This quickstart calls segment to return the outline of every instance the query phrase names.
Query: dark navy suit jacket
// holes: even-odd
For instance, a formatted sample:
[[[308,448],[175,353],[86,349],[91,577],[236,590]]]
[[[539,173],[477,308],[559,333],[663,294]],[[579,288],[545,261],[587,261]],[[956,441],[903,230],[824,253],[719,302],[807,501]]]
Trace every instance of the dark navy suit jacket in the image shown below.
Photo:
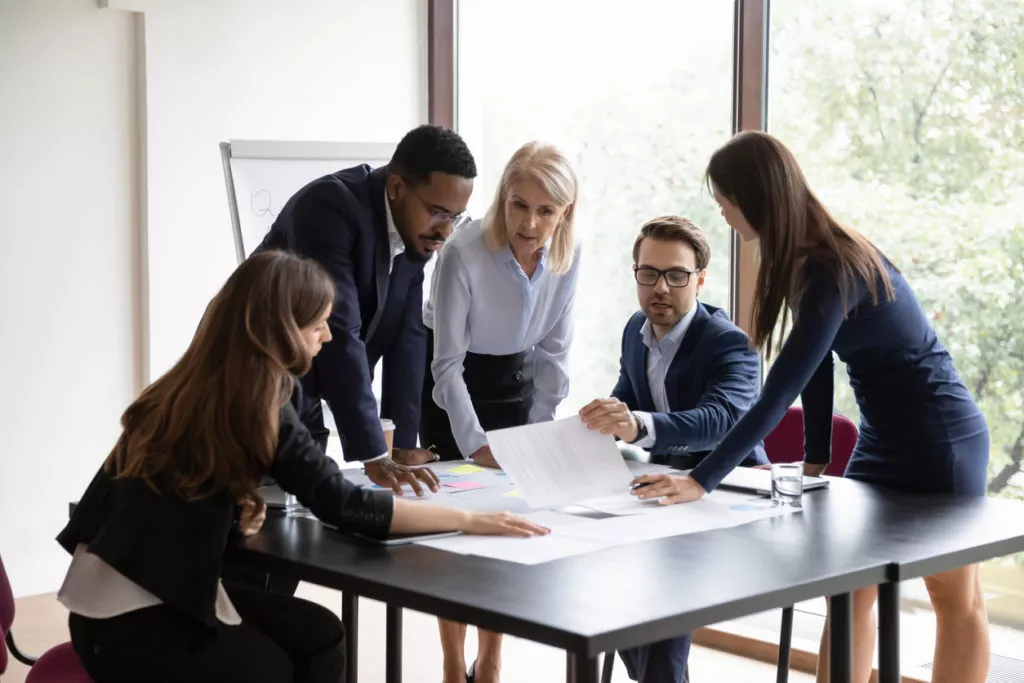
[[[307,404],[325,399],[336,420],[346,460],[366,460],[387,452],[379,417],[391,418],[395,423],[394,448],[416,447],[426,352],[426,332],[422,322],[423,262],[403,254],[396,257],[390,274],[390,246],[385,205],[386,166],[375,170],[363,164],[312,181],[290,198],[257,250],[285,249],[313,259],[324,265],[335,281],[338,296],[329,322],[333,340],[325,344],[302,383]],[[380,417],[372,390],[373,368],[383,358]]]
[[[697,310],[666,374],[666,392],[671,412],[657,412],[649,387],[647,371],[648,347],[644,344],[641,331],[646,318],[641,311],[633,315],[623,333],[619,380],[612,395],[627,404],[631,410],[650,412],[654,421],[656,442],[650,449],[652,460],[672,464],[682,462],[691,468],[712,450],[754,401],[758,390],[759,358],[750,347],[747,335],[729,320],[723,310],[697,302]],[[760,441],[741,463],[746,466],[768,463]]]

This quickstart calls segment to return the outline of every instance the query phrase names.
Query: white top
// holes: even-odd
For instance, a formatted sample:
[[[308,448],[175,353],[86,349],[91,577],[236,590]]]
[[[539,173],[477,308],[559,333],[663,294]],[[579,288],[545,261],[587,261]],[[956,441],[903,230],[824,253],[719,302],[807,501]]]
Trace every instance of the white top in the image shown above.
[[[126,577],[97,556],[89,552],[85,544],[77,544],[72,560],[63,584],[58,593],[58,600],[72,612],[84,617],[96,619],[106,619],[140,609],[162,604],[161,600]],[[215,604],[215,613],[218,620],[227,625],[238,625],[242,621],[219,580]]]
[[[695,315],[699,304],[695,302],[694,306],[680,320],[660,341],[656,337],[650,320],[646,320],[640,331],[644,344],[648,349],[646,369],[649,387],[656,410],[663,413],[671,412],[665,382],[667,373]],[[655,425],[650,413],[636,411],[637,415],[647,427],[647,436],[633,444],[642,448],[651,448],[656,442]]]
[[[393,270],[394,260],[398,255],[403,253],[405,249],[405,245],[394,221],[386,190],[384,200],[385,204],[388,234],[390,250],[390,260],[389,275]]]
[[[462,374],[466,352],[489,355],[509,355],[526,351],[533,366],[534,400],[529,419],[531,423],[552,420],[558,405],[568,395],[569,383],[567,360],[573,334],[572,313],[580,261],[580,244],[576,245],[572,263],[567,273],[561,275],[551,272],[547,265],[547,247],[543,248],[539,263],[532,277],[528,278],[509,247],[496,252],[489,250],[484,241],[482,221],[474,220],[453,235],[438,254],[429,299],[424,309],[424,324],[434,330],[434,356],[431,366],[434,382],[433,399],[448,415],[454,438],[465,459],[488,443],[474,410]]]

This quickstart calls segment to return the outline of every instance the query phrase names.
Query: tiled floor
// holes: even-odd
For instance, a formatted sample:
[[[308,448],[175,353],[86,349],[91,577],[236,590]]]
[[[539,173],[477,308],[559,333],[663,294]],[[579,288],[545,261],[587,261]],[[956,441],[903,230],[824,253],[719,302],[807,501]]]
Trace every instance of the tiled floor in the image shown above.
[[[67,639],[66,612],[51,594],[18,600],[14,633],[21,648],[31,653],[39,653],[47,647]],[[408,683],[436,683],[440,680],[441,660],[435,620],[427,615],[406,611],[404,618],[404,681]],[[509,638],[505,645],[503,681],[507,683],[564,683],[564,652],[527,641]],[[696,683],[769,683],[775,680],[774,666],[696,646],[691,653],[691,676]],[[382,604],[363,599],[360,608],[360,682],[377,683],[384,680],[384,632],[385,612]],[[297,595],[325,605],[340,615],[340,597],[337,592],[301,583]],[[24,683],[26,668],[13,661],[8,672],[0,678],[3,683]],[[789,679],[792,683],[809,683],[814,677],[794,672]],[[629,679],[617,661],[614,681],[623,683]],[[471,631],[467,646],[467,657],[471,660],[475,643]]]

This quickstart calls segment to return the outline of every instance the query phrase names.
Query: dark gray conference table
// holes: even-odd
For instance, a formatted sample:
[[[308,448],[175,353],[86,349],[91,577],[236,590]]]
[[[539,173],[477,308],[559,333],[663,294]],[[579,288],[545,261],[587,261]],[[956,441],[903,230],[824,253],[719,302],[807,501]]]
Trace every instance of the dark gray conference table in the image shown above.
[[[401,609],[407,608],[544,643],[568,651],[568,681],[596,682],[599,654],[676,636],[702,626],[828,594],[835,618],[831,632],[832,683],[849,681],[851,674],[851,591],[880,584],[880,680],[884,683],[899,681],[897,580],[921,576],[1024,550],[1024,504],[994,499],[959,499],[949,496],[910,496],[851,481],[834,479],[829,489],[806,493],[804,513],[764,520],[739,527],[638,543],[533,566],[460,555],[416,546],[386,548],[353,539],[327,529],[314,520],[271,517],[259,533],[231,551],[233,558],[345,592],[344,616],[350,636],[349,682],[355,683],[357,637],[356,595],[387,603],[387,681],[401,680]]]

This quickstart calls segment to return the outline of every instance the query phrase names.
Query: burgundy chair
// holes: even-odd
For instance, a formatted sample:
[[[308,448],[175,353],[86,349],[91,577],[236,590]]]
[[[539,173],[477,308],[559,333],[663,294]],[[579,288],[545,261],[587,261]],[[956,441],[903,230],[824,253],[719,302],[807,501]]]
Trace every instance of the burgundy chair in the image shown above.
[[[17,649],[11,631],[15,613],[15,607],[12,589],[1,557],[0,560],[0,630],[6,643],[6,647],[0,647],[0,675],[6,672],[8,661],[8,648],[15,659],[30,667],[25,683],[93,683],[73,649],[70,642],[66,642],[49,649],[37,659],[26,656]]]
[[[772,432],[764,440],[764,448],[769,461],[773,463],[803,461],[804,451],[803,412],[801,407],[793,406],[788,409],[784,417]],[[843,476],[857,440],[858,432],[856,425],[846,417],[834,413],[832,428],[831,458],[825,474],[833,476]],[[791,606],[783,609],[782,616],[777,673],[777,683],[787,683],[789,669],[794,610]]]

